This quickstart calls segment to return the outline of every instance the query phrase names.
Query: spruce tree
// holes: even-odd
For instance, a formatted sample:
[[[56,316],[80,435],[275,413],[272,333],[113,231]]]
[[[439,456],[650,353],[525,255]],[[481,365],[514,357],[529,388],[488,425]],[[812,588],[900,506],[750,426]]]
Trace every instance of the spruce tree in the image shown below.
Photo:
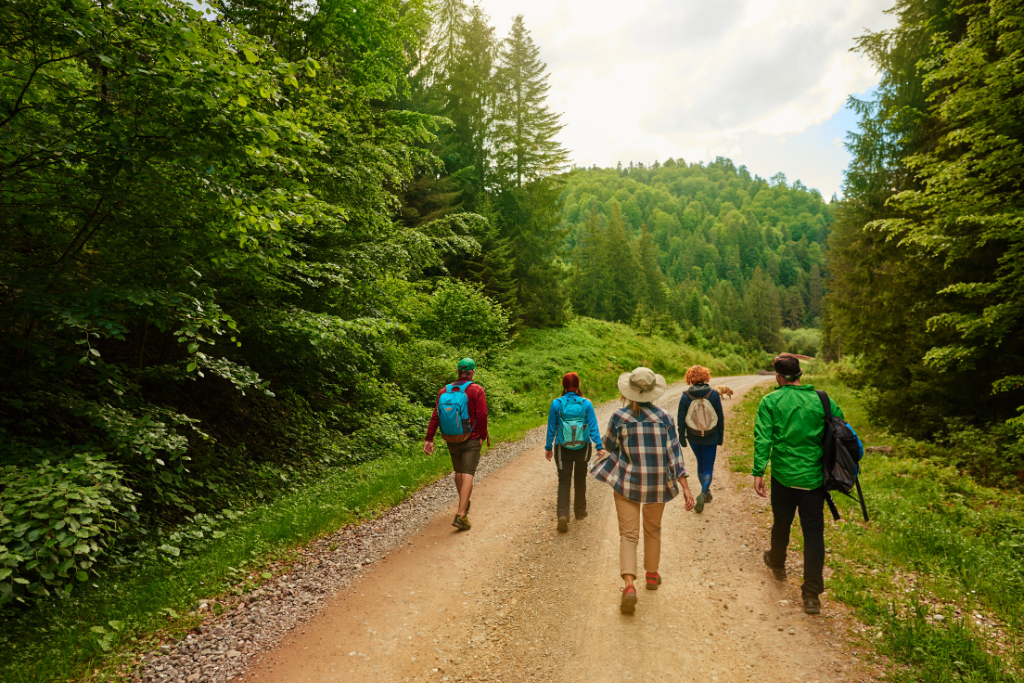
[[[563,126],[560,121],[560,115],[550,111],[546,103],[549,87],[545,64],[540,60],[539,51],[526,28],[522,14],[514,20],[509,36],[500,45],[496,81],[497,88],[494,115],[494,143],[497,184],[505,188],[520,188],[527,182],[563,171],[568,163],[568,153],[555,138]]]
[[[611,215],[606,229],[602,247],[602,259],[608,283],[607,300],[604,304],[608,319],[619,322],[630,322],[635,315],[638,299],[639,279],[640,269],[635,253],[629,241],[619,203],[614,201]]]
[[[759,265],[755,270],[747,289],[746,301],[746,307],[751,317],[753,336],[765,351],[772,352],[777,351],[781,345],[780,330],[782,326],[779,295],[777,289],[771,282]]]
[[[487,16],[479,6],[473,6],[460,30],[460,41],[447,77],[447,103],[441,113],[452,122],[451,132],[445,137],[452,143],[448,165],[458,185],[463,188],[466,206],[474,209],[485,193],[489,166],[492,109],[494,92],[494,81],[493,77],[496,42]]]

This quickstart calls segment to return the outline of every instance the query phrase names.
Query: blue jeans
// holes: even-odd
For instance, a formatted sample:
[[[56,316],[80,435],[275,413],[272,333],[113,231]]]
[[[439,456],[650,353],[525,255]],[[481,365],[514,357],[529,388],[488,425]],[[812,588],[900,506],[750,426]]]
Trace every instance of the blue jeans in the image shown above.
[[[690,446],[696,457],[698,473],[698,478],[701,484],[701,493],[706,494],[709,490],[713,475],[713,471],[717,450],[717,444],[702,445],[691,442]]]

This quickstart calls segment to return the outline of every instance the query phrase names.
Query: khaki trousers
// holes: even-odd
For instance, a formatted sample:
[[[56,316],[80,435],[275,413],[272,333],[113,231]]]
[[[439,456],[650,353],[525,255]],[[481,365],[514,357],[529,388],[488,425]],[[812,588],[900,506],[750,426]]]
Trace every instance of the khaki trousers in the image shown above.
[[[665,503],[643,504],[628,499],[615,492],[614,497],[618,519],[620,538],[620,571],[622,576],[628,575],[637,576],[637,555],[642,507],[644,541],[645,571],[651,573],[657,572],[659,566],[661,545],[660,536],[661,524]]]

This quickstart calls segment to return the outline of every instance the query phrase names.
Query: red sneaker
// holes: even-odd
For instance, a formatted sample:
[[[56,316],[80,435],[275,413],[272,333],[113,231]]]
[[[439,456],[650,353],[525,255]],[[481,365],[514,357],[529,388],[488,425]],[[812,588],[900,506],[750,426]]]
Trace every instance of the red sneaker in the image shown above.
[[[638,600],[636,590],[634,586],[630,585],[623,589],[620,607],[620,611],[624,614],[633,614],[635,610],[635,606]]]
[[[660,585],[662,580],[658,572],[647,572],[646,575],[646,590],[657,590]]]

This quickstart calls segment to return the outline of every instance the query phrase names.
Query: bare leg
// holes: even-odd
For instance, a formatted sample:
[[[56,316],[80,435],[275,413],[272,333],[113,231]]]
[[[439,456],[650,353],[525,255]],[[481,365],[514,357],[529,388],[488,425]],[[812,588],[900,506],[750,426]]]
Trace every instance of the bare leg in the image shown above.
[[[466,513],[466,509],[471,496],[473,485],[473,475],[461,473],[455,473],[455,482],[460,500],[457,514],[463,517]]]
[[[628,574],[623,575],[624,583],[624,589],[630,586],[634,586],[635,576]]]

